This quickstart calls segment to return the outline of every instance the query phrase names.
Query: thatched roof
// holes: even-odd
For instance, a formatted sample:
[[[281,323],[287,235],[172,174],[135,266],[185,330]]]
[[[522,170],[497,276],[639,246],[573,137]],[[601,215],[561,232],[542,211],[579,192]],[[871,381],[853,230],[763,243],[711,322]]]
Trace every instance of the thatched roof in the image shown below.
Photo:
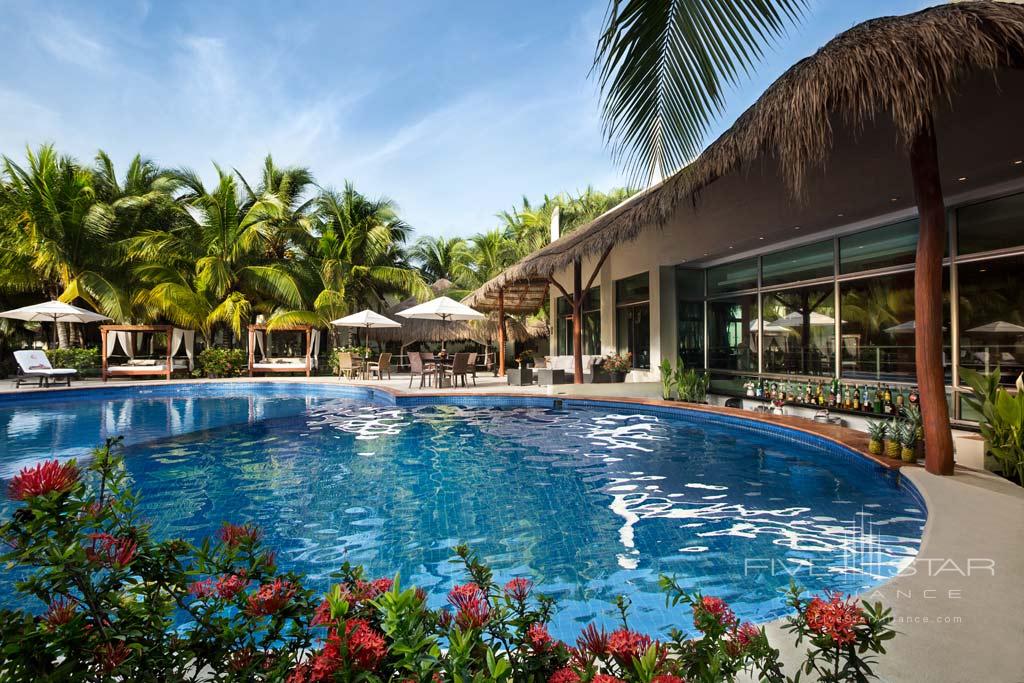
[[[526,314],[535,312],[547,302],[549,284],[546,279],[521,280],[504,286],[504,300],[503,304],[506,314]],[[482,312],[497,311],[499,307],[498,296],[498,287],[490,287],[486,284],[462,299],[462,303]]]
[[[974,74],[1024,66],[1024,6],[983,0],[940,5],[908,15],[869,20],[839,35],[815,53],[784,72],[732,126],[687,167],[580,228],[528,256],[473,293],[482,296],[515,282],[547,277],[571,264],[577,258],[597,257],[615,245],[635,239],[642,230],[664,226],[680,206],[697,204],[700,192],[725,175],[745,170],[766,159],[775,165],[795,199],[802,199],[803,181],[808,170],[824,163],[832,147],[834,127],[841,126],[856,133],[885,118],[906,144],[937,106],[952,99],[959,85]]]

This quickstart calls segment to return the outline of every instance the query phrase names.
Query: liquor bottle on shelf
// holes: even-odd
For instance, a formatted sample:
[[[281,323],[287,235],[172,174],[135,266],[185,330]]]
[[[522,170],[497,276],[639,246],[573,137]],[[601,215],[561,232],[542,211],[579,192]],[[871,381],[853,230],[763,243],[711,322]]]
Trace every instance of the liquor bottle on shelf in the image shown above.
[[[905,388],[899,388],[894,398],[895,404],[895,410],[896,414],[902,414],[903,409],[905,404]]]
[[[918,391],[917,387],[912,387],[908,399],[909,403],[913,405],[917,405],[919,401]]]
[[[894,405],[892,392],[889,385],[885,385],[883,396],[883,411],[887,414],[894,414]]]
[[[876,386],[875,394],[872,405],[873,412],[877,414],[882,414],[884,409],[883,408],[883,393],[880,385]]]
[[[860,389],[854,386],[853,391],[852,408],[855,412],[861,410],[861,406],[862,406]]]

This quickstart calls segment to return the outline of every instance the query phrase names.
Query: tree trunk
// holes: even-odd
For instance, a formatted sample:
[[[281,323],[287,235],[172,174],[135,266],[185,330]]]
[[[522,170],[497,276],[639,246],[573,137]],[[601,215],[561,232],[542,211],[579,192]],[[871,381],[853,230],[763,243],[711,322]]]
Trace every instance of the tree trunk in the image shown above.
[[[581,310],[583,298],[582,283],[582,266],[581,261],[578,257],[573,263],[573,288],[572,303],[573,345],[574,373],[574,384],[583,384],[582,359],[582,329]]]
[[[64,322],[55,322],[56,327],[58,344],[58,348],[69,348],[70,344],[69,324]]]
[[[504,288],[498,290],[498,365],[497,376],[502,377],[506,375],[506,326],[504,300]]]
[[[954,468],[952,437],[945,391],[945,381],[942,352],[943,298],[942,288],[943,258],[946,236],[946,212],[941,185],[934,129],[930,118],[915,135],[910,148],[910,163],[920,223],[915,272],[915,340],[916,366],[925,441],[925,465],[928,472],[941,475],[952,475]]]

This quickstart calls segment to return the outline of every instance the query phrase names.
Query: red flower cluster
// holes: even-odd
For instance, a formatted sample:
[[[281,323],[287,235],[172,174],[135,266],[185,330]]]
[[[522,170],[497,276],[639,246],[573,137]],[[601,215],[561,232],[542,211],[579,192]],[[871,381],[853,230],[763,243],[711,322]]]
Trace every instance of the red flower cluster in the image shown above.
[[[510,580],[504,587],[505,593],[511,598],[519,602],[525,601],[529,595],[533,585],[529,579],[518,577]]]
[[[248,523],[240,525],[225,522],[218,533],[219,538],[230,547],[235,548],[239,546],[244,542],[251,544],[258,542],[262,537],[262,530],[258,527]]]
[[[230,600],[247,588],[250,582],[243,574],[225,574],[218,578],[215,585],[217,596],[224,600]]]
[[[651,679],[651,683],[686,683],[685,680],[677,676],[669,674],[663,674],[655,676]]]
[[[455,621],[458,626],[464,629],[480,628],[487,623],[490,617],[490,609],[487,598],[482,589],[474,583],[469,583],[462,585],[458,585],[451,589],[448,595],[448,600],[457,610]]]
[[[214,590],[212,584],[212,579],[208,578],[206,579],[193,582],[189,587],[189,592],[194,598],[201,599],[206,599],[214,595]]]
[[[94,651],[94,657],[101,670],[106,674],[110,674],[125,662],[131,656],[131,651],[123,641],[118,640],[113,642],[100,644]]]
[[[699,602],[693,605],[694,624],[700,631],[706,631],[708,619],[721,626],[728,627],[736,624],[737,620],[735,614],[723,599],[704,595]]]
[[[645,653],[652,643],[650,636],[625,629],[619,629],[611,634],[608,639],[608,650],[613,657],[622,661],[631,662],[634,657],[639,658]]]
[[[267,616],[278,612],[286,606],[295,592],[295,588],[288,582],[277,578],[273,583],[263,584],[253,593],[249,596],[247,611],[253,616]]]
[[[345,633],[350,658],[355,668],[368,671],[376,668],[387,653],[387,646],[384,637],[374,629],[363,619],[351,619],[346,622]]]
[[[65,492],[69,490],[78,482],[80,474],[76,465],[72,461],[62,464],[58,461],[54,460],[23,469],[10,481],[8,492],[10,497],[15,500],[26,500],[33,497],[44,495],[54,492]]]
[[[52,600],[47,611],[42,618],[51,629],[55,629],[68,623],[74,618],[77,612],[77,602],[72,599],[57,597]]]
[[[545,625],[541,623],[534,623],[527,629],[526,640],[535,651],[541,652],[547,649],[551,645],[553,641]]]
[[[324,626],[330,624],[331,620],[331,607],[330,602],[326,599],[324,599],[315,610],[311,622],[310,622],[312,626]]]
[[[579,683],[580,677],[574,669],[566,667],[555,671],[549,678],[548,683]]]
[[[86,537],[91,541],[91,545],[85,550],[87,559],[91,562],[107,567],[125,567],[133,561],[138,551],[137,543],[129,538],[114,536],[108,533],[91,533]]]
[[[345,623],[344,638],[336,631],[331,631],[322,649],[309,661],[296,667],[288,678],[286,683],[319,683],[334,680],[334,675],[347,663],[342,651],[347,652],[347,661],[353,669],[367,671],[375,670],[387,654],[387,645],[383,636],[362,619],[350,619]]]
[[[732,639],[743,649],[760,638],[760,630],[755,626],[749,622],[745,622],[736,629]]]
[[[605,674],[598,674],[591,679],[591,683],[624,683],[622,680],[614,676]]]
[[[805,617],[808,628],[820,634],[828,636],[838,645],[852,644],[856,639],[855,627],[864,623],[865,619],[862,611],[856,604],[854,598],[844,599],[840,593],[827,593],[827,602],[818,597],[812,599],[805,612]]]

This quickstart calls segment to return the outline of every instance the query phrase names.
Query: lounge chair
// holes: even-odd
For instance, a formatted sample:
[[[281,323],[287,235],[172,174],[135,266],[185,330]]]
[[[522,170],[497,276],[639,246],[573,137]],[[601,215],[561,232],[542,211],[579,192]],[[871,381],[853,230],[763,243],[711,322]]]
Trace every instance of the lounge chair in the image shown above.
[[[392,355],[391,353],[381,353],[377,362],[369,363],[367,369],[371,378],[376,374],[378,379],[383,379],[383,374],[386,374],[389,380],[391,377],[390,363]]]
[[[427,363],[419,352],[408,352],[410,367],[410,381],[409,386],[412,387],[413,379],[416,375],[420,375],[420,387],[423,388],[425,379],[429,383],[429,381],[436,376],[436,366],[432,361]]]
[[[63,382],[66,386],[70,386],[70,379],[77,374],[77,369],[53,368],[48,358],[44,352],[39,350],[18,350],[13,353],[18,364],[18,375],[16,383],[16,388],[20,387],[22,383],[28,383],[31,378],[37,378],[37,386],[50,386],[51,380],[55,385]]]

